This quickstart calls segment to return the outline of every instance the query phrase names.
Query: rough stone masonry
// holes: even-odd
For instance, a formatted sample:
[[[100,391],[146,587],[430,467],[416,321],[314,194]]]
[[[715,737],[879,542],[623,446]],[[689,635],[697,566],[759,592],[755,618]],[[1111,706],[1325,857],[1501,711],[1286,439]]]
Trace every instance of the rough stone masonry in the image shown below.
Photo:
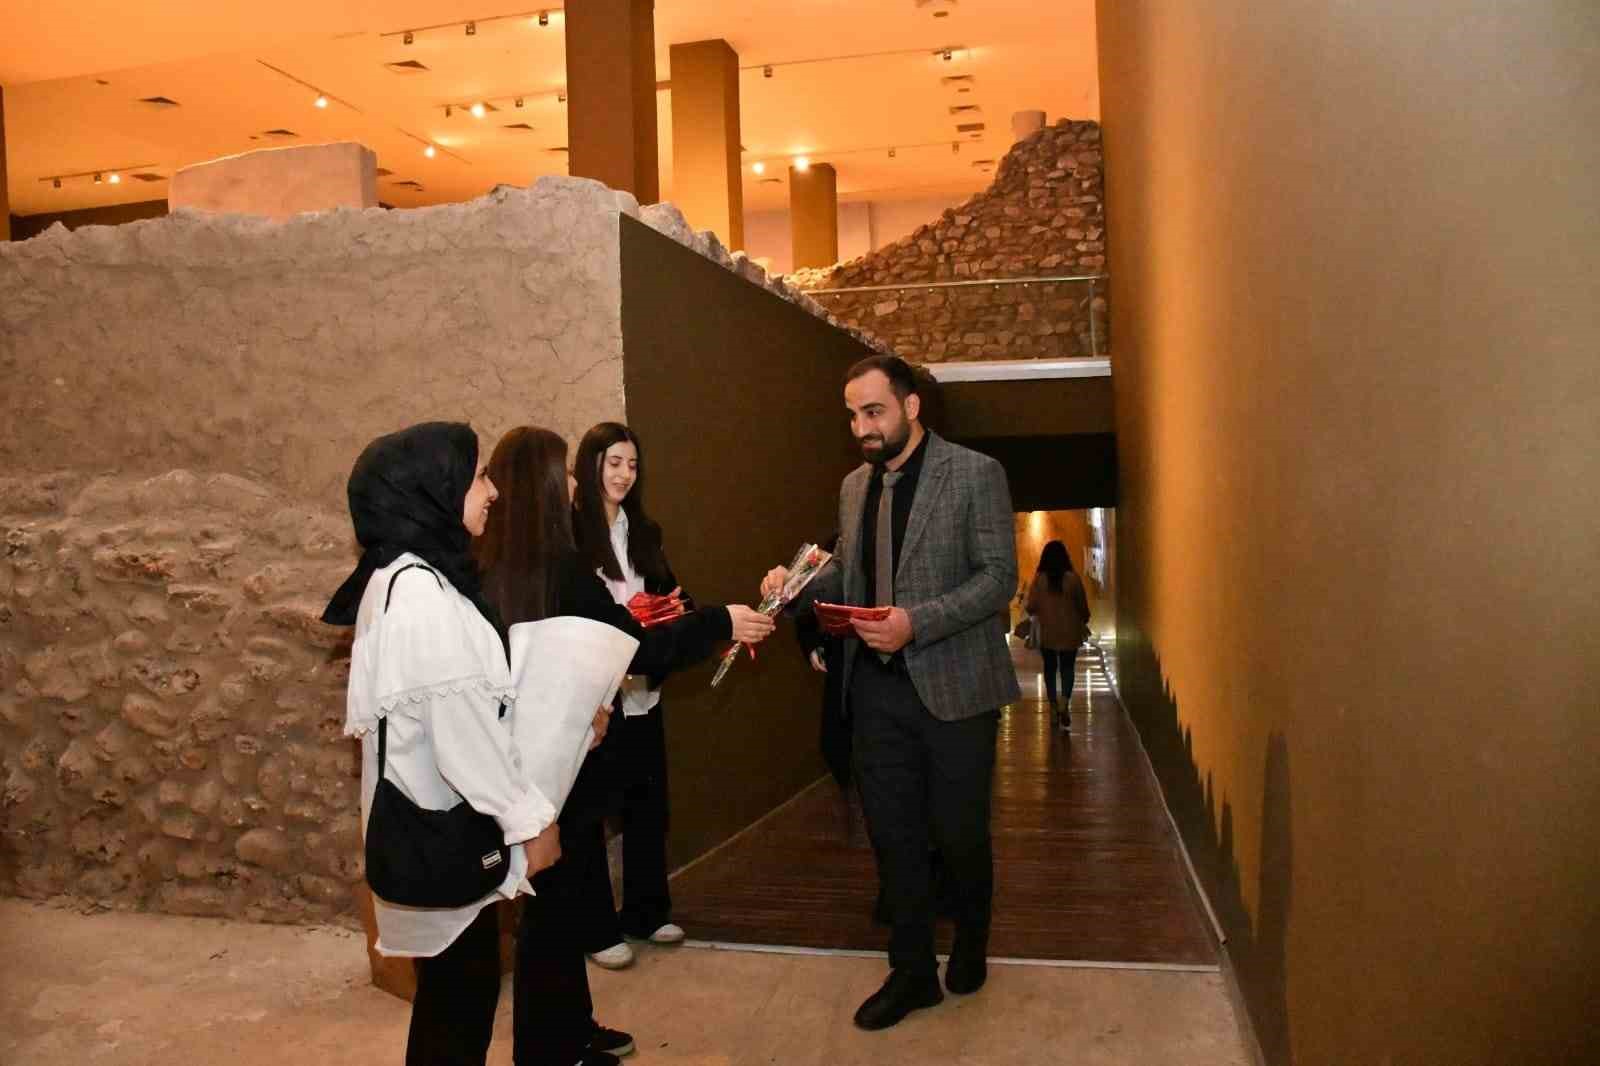
[[[920,362],[1085,356],[1108,353],[1106,284],[1071,283],[917,288],[918,283],[1104,274],[1106,270],[1102,160],[1099,123],[1063,120],[1018,142],[1002,160],[992,187],[893,244],[836,267],[797,271],[784,279],[803,290],[906,285],[902,289],[815,295],[832,314],[907,358]]]

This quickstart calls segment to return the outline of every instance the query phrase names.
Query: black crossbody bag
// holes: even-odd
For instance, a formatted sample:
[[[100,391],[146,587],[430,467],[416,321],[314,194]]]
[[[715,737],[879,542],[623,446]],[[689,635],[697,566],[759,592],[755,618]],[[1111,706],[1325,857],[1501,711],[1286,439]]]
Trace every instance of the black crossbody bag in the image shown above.
[[[465,800],[446,811],[420,807],[385,777],[387,716],[379,721],[378,738],[379,777],[370,810],[365,841],[366,877],[372,892],[383,901],[404,906],[455,909],[478,901],[498,888],[504,881],[511,853],[497,820],[472,808]],[[414,567],[433,572],[421,564],[411,564],[392,575],[385,604],[386,612],[397,576]]]

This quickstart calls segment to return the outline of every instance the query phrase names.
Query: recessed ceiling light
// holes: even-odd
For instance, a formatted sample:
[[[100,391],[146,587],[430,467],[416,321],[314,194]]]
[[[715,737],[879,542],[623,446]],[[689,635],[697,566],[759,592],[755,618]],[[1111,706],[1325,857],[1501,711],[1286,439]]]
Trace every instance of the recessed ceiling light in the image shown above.
[[[430,144],[425,146],[423,153],[425,157],[431,159],[436,156],[436,149],[434,145]]]
[[[325,95],[319,94],[314,101],[314,106],[320,109],[326,109],[329,105],[328,99]]]
[[[113,172],[109,175],[109,182],[112,184],[120,184],[121,180],[120,174]]]
[[[471,114],[476,118],[482,119],[486,112],[485,105],[481,102],[476,102],[471,105],[470,110]]]
[[[808,157],[804,156],[799,156],[794,159],[793,164],[793,168],[799,172],[805,172],[809,170],[810,166],[810,161]]]
[[[765,166],[764,162],[758,161],[753,163],[751,168],[753,173],[759,176],[765,173]]]

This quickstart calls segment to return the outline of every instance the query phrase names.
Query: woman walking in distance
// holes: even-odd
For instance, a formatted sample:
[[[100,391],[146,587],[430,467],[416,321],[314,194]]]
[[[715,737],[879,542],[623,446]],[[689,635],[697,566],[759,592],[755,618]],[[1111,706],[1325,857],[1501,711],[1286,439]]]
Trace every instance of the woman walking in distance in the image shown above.
[[[1082,581],[1073,570],[1070,555],[1062,541],[1053,539],[1043,548],[1036,573],[1029,590],[1025,608],[1037,619],[1047,694],[1061,731],[1070,732],[1070,703],[1075,681],[1075,661],[1079,647],[1088,636],[1089,609]],[[1062,699],[1057,703],[1057,670],[1061,672]]]
[[[362,740],[362,817],[366,830],[380,772],[415,805],[438,811],[465,802],[497,821],[511,850],[504,879],[496,890],[466,907],[398,907],[374,897],[380,954],[416,957],[417,989],[412,1008],[406,1055],[407,1066],[482,1066],[490,1044],[500,980],[496,902],[527,888],[527,877],[551,866],[560,855],[555,809],[520,773],[504,705],[515,695],[495,612],[484,597],[468,545],[482,532],[498,492],[478,459],[477,435],[465,423],[419,424],[375,440],[360,454],[347,485],[351,517],[363,554],[322,615],[330,625],[355,625],[344,732]],[[380,723],[386,736],[385,767],[378,766]]]

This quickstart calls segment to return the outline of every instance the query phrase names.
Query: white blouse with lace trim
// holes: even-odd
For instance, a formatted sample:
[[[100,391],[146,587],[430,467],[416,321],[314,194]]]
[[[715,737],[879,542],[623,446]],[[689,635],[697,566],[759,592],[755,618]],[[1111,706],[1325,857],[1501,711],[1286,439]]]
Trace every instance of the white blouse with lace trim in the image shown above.
[[[447,809],[463,801],[498,820],[510,845],[531,839],[556,820],[556,811],[548,799],[526,781],[512,735],[515,695],[499,636],[483,615],[442,576],[429,569],[412,569],[389,585],[400,569],[422,561],[409,553],[372,575],[358,612],[347,698],[346,734],[363,739],[362,824],[365,831],[378,778],[377,729],[379,719],[388,718],[386,777],[414,802],[429,809]],[[524,849],[513,846],[507,875],[498,890],[463,908],[419,908],[394,905],[375,898],[379,953],[392,956],[432,956],[443,950],[469,926],[483,906],[530,889]]]

